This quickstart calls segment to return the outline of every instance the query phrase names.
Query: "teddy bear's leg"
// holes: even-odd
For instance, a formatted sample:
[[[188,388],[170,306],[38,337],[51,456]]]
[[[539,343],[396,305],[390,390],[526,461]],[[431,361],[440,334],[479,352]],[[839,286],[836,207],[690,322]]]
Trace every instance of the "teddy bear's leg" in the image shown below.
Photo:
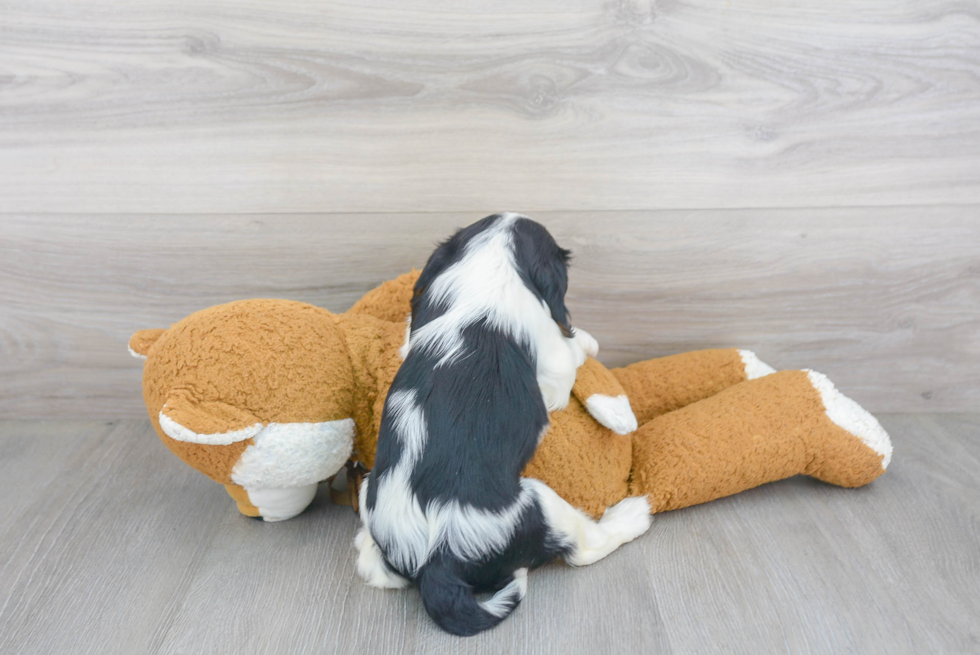
[[[812,371],[784,371],[732,386],[716,395],[649,421],[633,434],[633,469],[630,494],[648,494],[653,512],[676,509],[723,497],[766,483],[804,473],[838,486],[854,487],[870,483],[885,470],[891,458],[891,446],[888,436],[871,414],[836,390],[825,376]]]
[[[236,499],[240,511],[247,516],[257,516],[268,522],[280,521],[292,518],[303,512],[313,500],[317,491],[318,483],[282,488],[244,488],[237,485],[226,485],[230,495]],[[245,492],[245,502],[239,500],[236,496],[239,488]],[[254,508],[255,514],[249,513],[250,507]],[[237,487],[233,494],[232,486]]]
[[[261,518],[259,509],[253,505],[249,499],[247,491],[242,487],[234,483],[230,483],[224,485],[228,493],[236,502],[239,512],[246,516],[256,518]]]
[[[235,501],[240,512],[246,516],[262,519],[271,522],[289,519],[298,515],[309,506],[315,496],[318,484],[311,484],[288,488],[274,489],[247,489],[237,484],[231,483],[224,485],[228,493]]]
[[[735,349],[710,349],[683,353],[636,363],[623,368],[612,369],[613,373],[624,389],[630,405],[640,425],[656,417],[712,396],[738,383],[771,374],[775,370],[758,359],[752,351]]]

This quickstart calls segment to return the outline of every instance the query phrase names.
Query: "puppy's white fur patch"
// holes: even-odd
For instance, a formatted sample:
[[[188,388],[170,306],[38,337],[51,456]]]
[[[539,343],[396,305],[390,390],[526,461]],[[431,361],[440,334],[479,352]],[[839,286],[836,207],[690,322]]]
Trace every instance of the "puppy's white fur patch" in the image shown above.
[[[404,341],[398,352],[403,362],[407,357],[410,350],[410,343],[412,319],[411,313],[410,312],[406,318],[406,328]]]
[[[572,328],[573,337],[578,344],[587,356],[592,357],[597,357],[599,350],[598,341],[587,332],[579,328]]]
[[[506,615],[514,605],[525,597],[527,589],[527,568],[521,568],[514,571],[513,575],[514,579],[494,595],[490,600],[480,602],[481,607],[491,614],[497,617],[502,617]]]
[[[533,503],[533,497],[522,482],[522,489],[517,501],[502,511],[493,512],[476,508],[453,501],[447,504],[433,503],[426,507],[426,515],[429,519],[430,553],[440,545],[444,545],[458,558],[465,561],[473,561],[502,551],[510,543],[522,514]]]
[[[651,526],[650,506],[646,496],[628,498],[607,510],[599,522],[593,521],[589,516],[572,506],[545,484],[535,480],[531,480],[549,527],[567,542],[573,550],[564,558],[570,565],[581,566],[591,564],[605,557],[617,548],[644,533]]]
[[[360,513],[362,521],[383,544],[390,562],[400,570],[416,572],[428,559],[431,538],[427,518],[410,486],[410,476],[421,454],[426,441],[426,426],[423,411],[417,404],[415,389],[393,392],[389,397],[384,411],[389,413],[394,423],[393,433],[400,439],[402,450],[398,463],[375,480],[371,476],[363,481],[361,489]],[[366,501],[369,484],[378,484],[378,496],[385,500],[377,504],[373,511],[369,512]]]
[[[409,349],[424,348],[440,359],[437,366],[451,362],[462,354],[463,342],[462,332],[465,327],[484,317],[493,326],[519,341],[528,344],[535,355],[537,364],[537,379],[549,411],[563,408],[567,405],[577,369],[585,361],[587,349],[596,350],[595,340],[584,331],[576,338],[565,338],[546,305],[526,287],[520,277],[514,260],[512,224],[522,216],[507,213],[491,227],[473,238],[467,245],[463,257],[436,277],[429,289],[433,303],[446,303],[448,311],[412,333]]]
[[[367,584],[378,588],[399,589],[408,586],[409,581],[393,572],[384,564],[382,553],[371,536],[366,526],[361,526],[355,537],[354,544],[358,551],[358,555],[356,563],[356,570],[358,574]]]

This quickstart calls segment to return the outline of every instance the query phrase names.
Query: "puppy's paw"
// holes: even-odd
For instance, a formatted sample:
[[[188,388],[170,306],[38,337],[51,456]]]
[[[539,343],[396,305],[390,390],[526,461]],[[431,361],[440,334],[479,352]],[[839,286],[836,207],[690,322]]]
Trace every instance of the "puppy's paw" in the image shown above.
[[[599,525],[608,536],[615,537],[622,544],[634,539],[647,531],[652,524],[651,508],[646,496],[626,498],[608,509],[600,520]]]
[[[587,399],[585,404],[588,412],[598,422],[605,427],[620,435],[626,435],[636,430],[638,426],[637,420],[631,408],[628,398],[623,394],[615,397],[602,394],[594,394]]]
[[[355,536],[354,545],[359,550],[356,565],[356,571],[363,581],[370,586],[379,588],[396,589],[407,587],[409,581],[393,572],[385,565],[381,551],[367,529],[363,525]]]
[[[573,337],[575,341],[588,357],[596,357],[599,349],[598,341],[587,332],[579,328],[573,328]]]
[[[546,408],[548,412],[564,409],[569,404],[571,385],[563,383],[559,386],[539,377],[538,382]]]

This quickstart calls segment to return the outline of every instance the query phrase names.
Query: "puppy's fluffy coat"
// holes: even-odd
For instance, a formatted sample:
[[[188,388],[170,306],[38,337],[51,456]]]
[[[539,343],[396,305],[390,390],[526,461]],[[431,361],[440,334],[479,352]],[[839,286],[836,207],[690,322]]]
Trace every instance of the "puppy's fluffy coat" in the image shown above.
[[[460,230],[433,252],[416,285],[405,359],[390,388],[381,422],[375,467],[361,487],[360,511],[363,525],[356,538],[358,572],[371,586],[400,587],[415,581],[428,614],[444,629],[457,635],[472,635],[495,626],[512,611],[526,593],[526,571],[561,556],[573,565],[591,564],[645,531],[651,523],[646,498],[630,498],[609,509],[596,523],[539,481],[519,477],[548,427],[548,411],[567,406],[577,367],[598,348],[591,336],[571,328],[565,303],[568,255],[541,225],[516,214],[498,214]],[[478,600],[476,593],[493,593],[489,600]]]

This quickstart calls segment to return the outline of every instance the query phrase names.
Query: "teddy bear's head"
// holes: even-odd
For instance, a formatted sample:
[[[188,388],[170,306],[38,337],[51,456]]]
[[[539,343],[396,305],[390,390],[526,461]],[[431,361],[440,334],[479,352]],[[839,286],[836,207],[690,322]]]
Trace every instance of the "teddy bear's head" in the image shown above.
[[[354,431],[354,383],[350,355],[337,317],[323,309],[300,302],[277,300],[245,300],[212,307],[192,314],[167,330],[137,332],[130,341],[131,351],[147,358],[144,367],[144,395],[150,417],[166,445],[189,464],[225,485],[248,476],[242,455],[248,446],[258,446],[264,432],[276,430],[278,447],[296,450],[296,459],[285,453],[274,454],[279,461],[318,462],[317,471],[283,471],[294,483],[297,476],[324,479],[339,470],[350,455]],[[308,450],[329,442],[331,453],[311,457]],[[276,479],[264,479],[262,483],[276,484]]]

